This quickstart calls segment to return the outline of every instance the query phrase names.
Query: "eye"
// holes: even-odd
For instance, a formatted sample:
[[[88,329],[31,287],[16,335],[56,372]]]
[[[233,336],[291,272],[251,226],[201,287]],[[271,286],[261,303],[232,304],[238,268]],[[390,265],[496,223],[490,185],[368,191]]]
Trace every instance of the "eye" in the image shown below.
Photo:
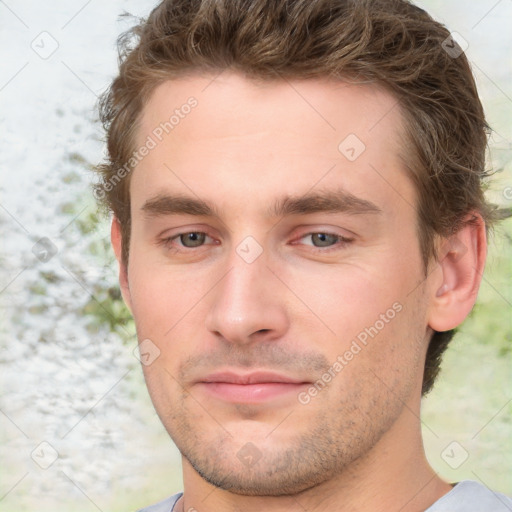
[[[319,232],[312,232],[304,234],[291,243],[295,245],[301,246],[309,252],[321,254],[327,254],[327,253],[340,251],[346,249],[354,240],[354,238],[350,238],[339,234],[321,231]]]
[[[206,241],[211,238],[205,233],[203,232],[184,232],[167,238],[161,241],[169,248],[173,248],[178,250],[181,248],[186,248],[190,249],[199,247],[204,245]]]
[[[191,233],[186,233],[178,235],[177,239],[178,238],[183,246],[191,248],[201,246],[204,242],[206,238],[206,234],[201,232],[189,232]]]
[[[335,234],[323,232],[318,232],[314,233],[309,233],[298,239],[302,241],[306,241],[309,239],[311,243],[305,243],[305,245],[309,245],[318,248],[329,248],[337,245],[342,246],[352,241],[351,239]]]
[[[340,236],[327,233],[312,233],[303,238],[311,237],[312,244],[316,247],[327,247],[331,246],[335,244],[340,240]]]

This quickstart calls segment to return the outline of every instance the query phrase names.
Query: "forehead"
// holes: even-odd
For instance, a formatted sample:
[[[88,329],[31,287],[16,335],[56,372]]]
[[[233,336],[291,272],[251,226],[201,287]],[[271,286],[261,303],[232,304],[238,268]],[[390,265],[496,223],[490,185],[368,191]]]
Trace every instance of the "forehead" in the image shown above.
[[[344,132],[357,133],[365,139],[383,132],[389,133],[390,126],[400,137],[402,121],[398,100],[378,84],[353,84],[340,80],[317,79],[297,80],[284,79],[276,80],[257,80],[245,78],[239,74],[226,71],[217,76],[207,75],[192,75],[166,81],[156,87],[142,113],[139,137],[151,132],[161,123],[168,121],[175,113],[175,119],[170,123],[175,134],[191,135],[198,139],[207,139],[218,133],[225,137],[229,131],[233,135],[237,135],[242,124],[255,130],[270,130],[276,125],[282,126],[287,125],[294,133],[301,132],[304,138],[312,136],[332,136],[335,131],[341,136]],[[187,103],[193,97],[198,103],[191,113],[196,120],[192,133],[187,133],[187,123],[181,123],[188,115]]]
[[[235,73],[225,72],[218,76],[190,76],[164,82],[156,88],[144,109],[137,134],[138,148],[152,139],[154,146],[136,167],[132,177],[132,200],[140,205],[144,196],[157,193],[163,187],[173,187],[195,195],[211,197],[217,193],[220,203],[243,196],[239,206],[248,209],[251,205],[248,199],[306,192],[320,182],[325,188],[334,185],[347,188],[350,192],[363,197],[373,190],[375,195],[395,195],[413,197],[412,184],[405,173],[401,153],[403,146],[403,120],[398,102],[390,93],[375,85],[353,85],[345,82],[324,79],[256,81],[247,79]]]

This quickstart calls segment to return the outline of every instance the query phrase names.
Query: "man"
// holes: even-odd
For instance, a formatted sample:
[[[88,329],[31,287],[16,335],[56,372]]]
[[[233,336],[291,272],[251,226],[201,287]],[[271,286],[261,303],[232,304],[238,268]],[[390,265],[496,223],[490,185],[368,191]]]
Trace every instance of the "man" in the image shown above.
[[[490,511],[512,510],[512,501],[474,482],[445,483],[425,459],[420,430],[420,400],[432,388],[442,354],[454,331],[473,308],[485,263],[486,230],[494,216],[482,193],[487,126],[468,63],[447,30],[418,8],[400,0],[173,0],[162,2],[145,21],[124,39],[120,72],[102,102],[102,118],[107,128],[109,159],[102,167],[97,193],[113,212],[112,243],[119,263],[122,294],[135,318],[146,382],[158,415],[183,456],[184,492],[144,510],[149,511]]]

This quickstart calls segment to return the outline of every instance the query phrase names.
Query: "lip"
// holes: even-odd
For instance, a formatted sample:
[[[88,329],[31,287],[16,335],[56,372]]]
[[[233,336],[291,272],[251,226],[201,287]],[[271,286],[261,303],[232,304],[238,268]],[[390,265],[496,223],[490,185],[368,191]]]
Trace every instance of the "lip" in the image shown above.
[[[244,374],[229,372],[220,372],[211,374],[206,377],[199,380],[197,384],[209,394],[215,397],[225,401],[237,403],[258,403],[282,397],[290,393],[298,393],[302,387],[311,384],[308,382],[273,372],[261,371]]]
[[[247,385],[273,383],[298,384],[304,384],[304,381],[273,372],[264,371],[260,371],[243,374],[227,371],[210,374],[204,378],[200,379],[200,382],[205,383],[222,383],[242,385]]]

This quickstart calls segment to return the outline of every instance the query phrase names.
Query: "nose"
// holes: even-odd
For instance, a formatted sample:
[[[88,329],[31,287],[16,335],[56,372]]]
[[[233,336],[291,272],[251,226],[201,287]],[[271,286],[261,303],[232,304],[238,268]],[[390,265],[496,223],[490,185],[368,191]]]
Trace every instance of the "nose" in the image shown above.
[[[209,310],[206,317],[206,328],[218,337],[230,343],[247,345],[256,341],[267,341],[279,339],[286,333],[289,325],[289,320],[286,308],[286,302],[285,291],[283,286],[268,267],[266,258],[262,255],[255,261],[248,263],[235,253],[229,262],[229,270],[212,291]]]

